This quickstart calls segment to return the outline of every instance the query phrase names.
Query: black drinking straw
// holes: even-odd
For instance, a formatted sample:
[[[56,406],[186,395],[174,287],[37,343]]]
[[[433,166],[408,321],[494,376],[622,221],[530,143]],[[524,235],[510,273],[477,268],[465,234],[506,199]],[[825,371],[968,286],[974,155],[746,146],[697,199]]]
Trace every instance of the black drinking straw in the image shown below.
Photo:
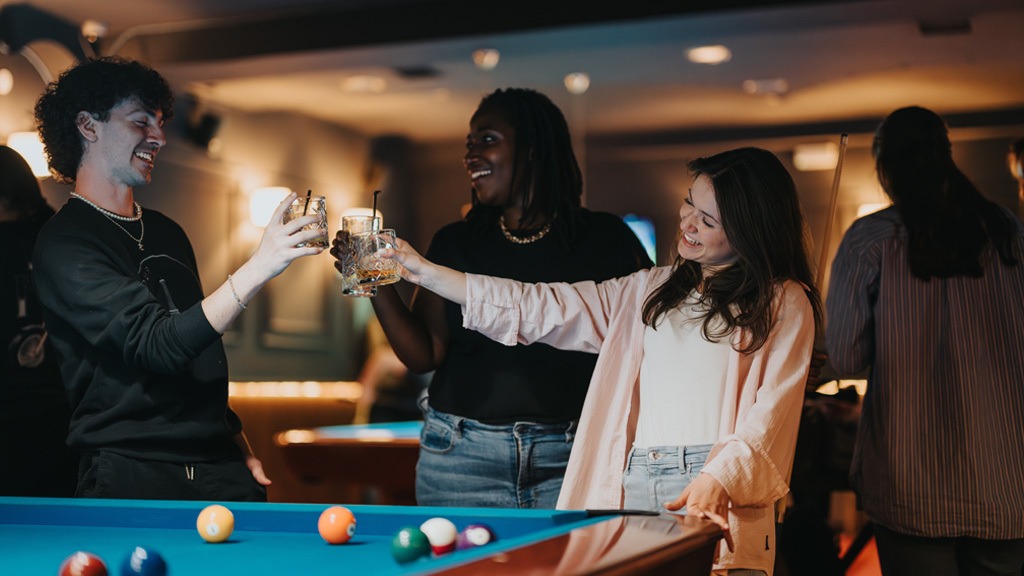
[[[373,223],[376,218],[376,213],[377,197],[381,190],[376,190],[373,194],[373,199],[371,219],[371,228],[374,228]]]
[[[308,189],[305,203],[304,208],[303,216],[307,215],[311,194],[311,189]]]

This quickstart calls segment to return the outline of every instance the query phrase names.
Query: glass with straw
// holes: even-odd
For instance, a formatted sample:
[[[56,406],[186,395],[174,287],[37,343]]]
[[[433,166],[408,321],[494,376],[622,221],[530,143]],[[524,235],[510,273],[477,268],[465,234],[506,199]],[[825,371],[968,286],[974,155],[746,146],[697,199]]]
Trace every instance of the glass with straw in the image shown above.
[[[321,232],[320,236],[307,242],[298,243],[298,247],[311,246],[325,248],[329,246],[328,237],[326,202],[325,196],[313,196],[309,189],[305,198],[300,197],[294,200],[284,215],[283,222],[286,223],[297,218],[308,215],[315,215],[319,217],[318,221],[304,226],[302,230],[317,230]]]
[[[352,215],[343,215],[341,219],[341,229],[349,233],[350,250],[345,253],[341,259],[342,274],[342,295],[350,297],[371,297],[376,295],[377,291],[374,286],[359,285],[356,269],[357,260],[351,248],[354,244],[354,236],[364,234],[382,229],[382,216],[370,214],[354,214]]]

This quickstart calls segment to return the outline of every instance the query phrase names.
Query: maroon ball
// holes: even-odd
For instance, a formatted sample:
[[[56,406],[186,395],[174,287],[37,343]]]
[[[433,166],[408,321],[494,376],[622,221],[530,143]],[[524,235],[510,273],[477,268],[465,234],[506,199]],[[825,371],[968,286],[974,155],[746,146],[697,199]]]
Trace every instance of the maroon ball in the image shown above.
[[[496,535],[490,527],[482,524],[474,524],[468,526],[459,533],[457,540],[457,549],[461,550],[473,548],[488,544],[497,540]]]
[[[62,563],[58,571],[59,576],[108,576],[107,568],[103,561],[97,556],[89,552],[78,551],[67,557]]]

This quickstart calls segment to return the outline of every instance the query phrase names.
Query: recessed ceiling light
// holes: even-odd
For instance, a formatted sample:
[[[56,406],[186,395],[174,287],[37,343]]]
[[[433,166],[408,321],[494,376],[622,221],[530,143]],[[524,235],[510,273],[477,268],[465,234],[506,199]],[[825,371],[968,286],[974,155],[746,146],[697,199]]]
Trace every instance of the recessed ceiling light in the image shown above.
[[[768,78],[766,79],[753,79],[745,80],[742,84],[742,88],[745,93],[753,95],[772,95],[781,96],[786,94],[789,89],[788,81],[783,78]]]
[[[346,77],[342,82],[341,86],[344,91],[352,93],[379,93],[384,91],[387,86],[386,80],[382,77],[369,74],[360,74]]]
[[[567,74],[564,79],[564,84],[566,88],[570,93],[578,95],[586,92],[590,85],[590,79],[588,74],[581,72]]]
[[[494,69],[498,65],[500,58],[500,53],[498,50],[490,48],[480,48],[472,52],[472,59],[477,68],[487,71]]]
[[[706,45],[691,48],[686,51],[686,55],[689,60],[694,63],[714,65],[729,61],[731,58],[731,53],[729,49],[722,45]]]

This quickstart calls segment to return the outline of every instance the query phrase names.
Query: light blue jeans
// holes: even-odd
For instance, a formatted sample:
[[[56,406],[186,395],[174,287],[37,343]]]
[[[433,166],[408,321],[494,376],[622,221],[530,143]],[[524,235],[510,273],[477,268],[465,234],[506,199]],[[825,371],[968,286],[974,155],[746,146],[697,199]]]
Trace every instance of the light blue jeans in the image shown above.
[[[702,470],[712,445],[679,446],[659,446],[642,449],[633,449],[629,457],[629,463],[623,476],[624,508],[662,512],[666,512],[664,505],[677,499],[681,493]],[[765,576],[765,572],[759,570],[741,569],[728,570],[728,576]]]
[[[416,479],[416,502],[422,506],[498,507],[507,508],[555,508],[576,431],[576,421],[554,424],[525,422],[503,425],[493,425],[441,412],[425,407]]]
[[[682,447],[674,446],[659,446],[642,449],[635,448],[631,451],[627,468],[623,476],[624,508],[662,512],[666,512],[664,505],[677,499],[681,493],[701,471],[708,456],[712,445],[708,444]]]

